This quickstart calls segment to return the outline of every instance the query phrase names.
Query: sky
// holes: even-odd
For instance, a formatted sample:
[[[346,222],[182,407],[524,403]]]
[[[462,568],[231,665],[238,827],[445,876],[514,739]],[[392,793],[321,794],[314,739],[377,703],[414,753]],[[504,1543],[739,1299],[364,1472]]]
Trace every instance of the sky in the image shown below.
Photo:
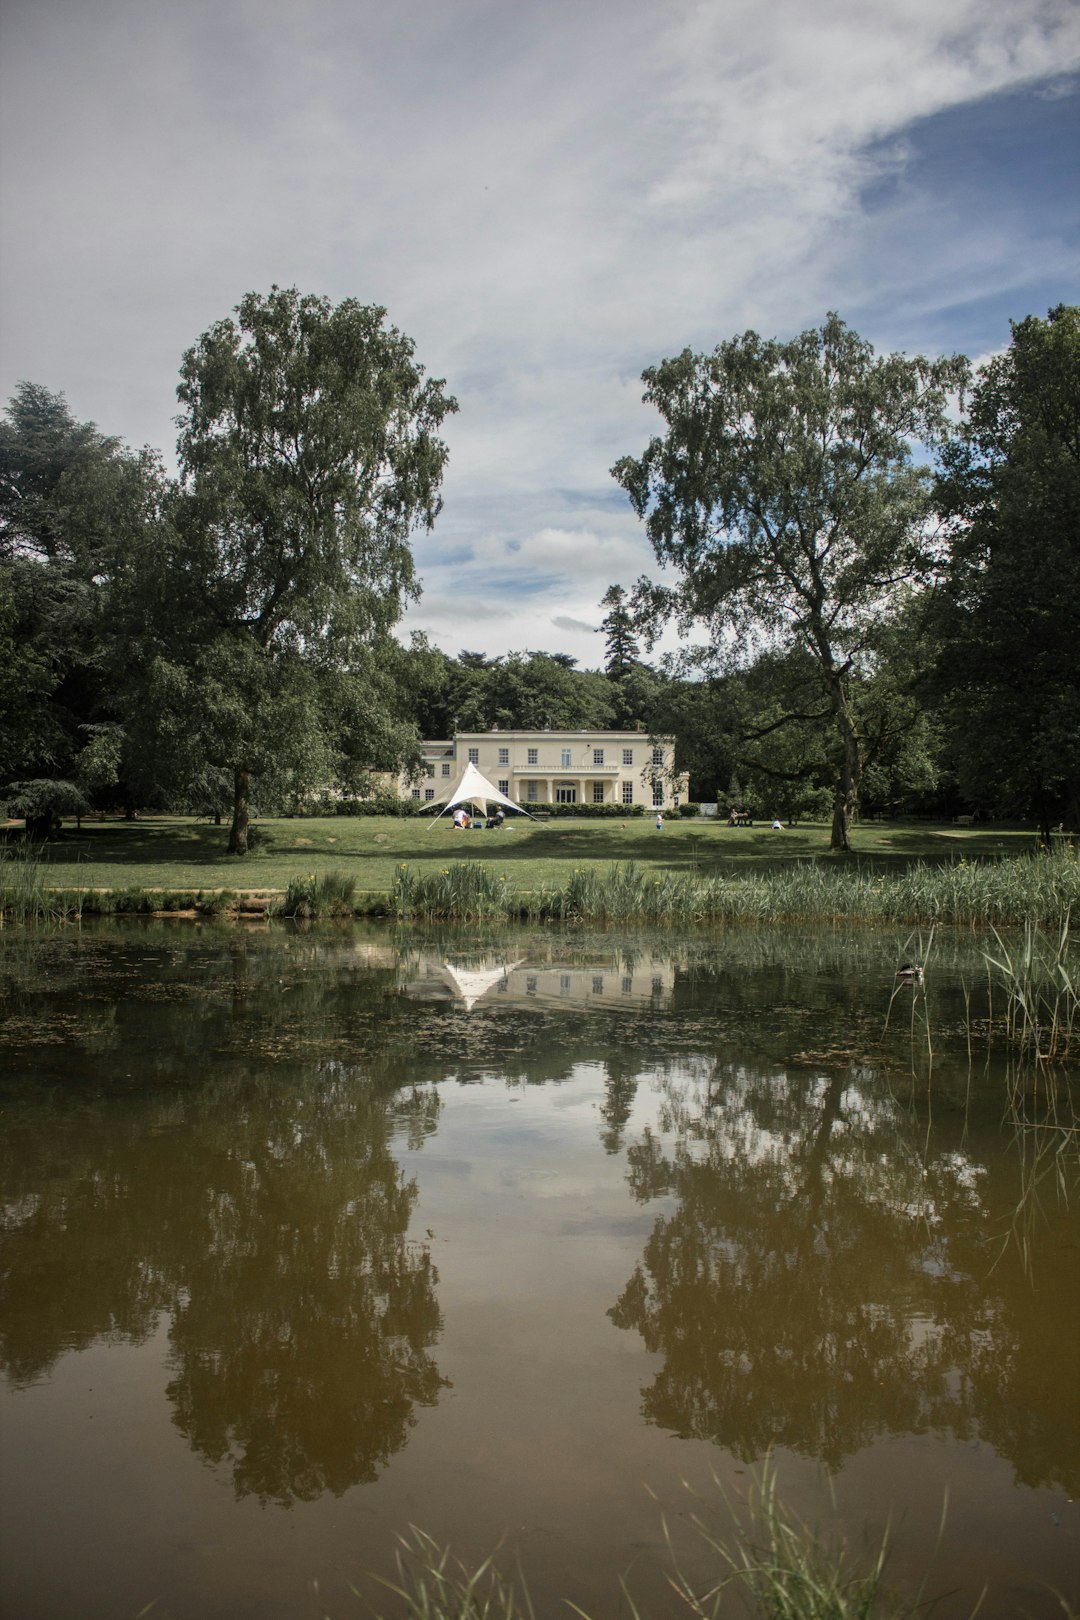
[[[641,370],[687,347],[704,351],[749,328],[781,339],[818,324],[832,309],[879,349],[985,357],[1009,343],[1009,322],[1080,297],[1080,5],[1070,0],[187,0],[3,0],[0,9],[0,399],[22,378],[63,393],[77,418],[173,457],[181,353],[246,294],[279,285],[384,306],[430,375],[444,378],[461,409],[443,428],[449,451],[441,517],[414,545],[424,595],[403,621],[450,654],[545,649],[600,667],[603,592],[657,570],[641,526],[609,470],[620,455],[641,453],[660,421],[642,401]]]

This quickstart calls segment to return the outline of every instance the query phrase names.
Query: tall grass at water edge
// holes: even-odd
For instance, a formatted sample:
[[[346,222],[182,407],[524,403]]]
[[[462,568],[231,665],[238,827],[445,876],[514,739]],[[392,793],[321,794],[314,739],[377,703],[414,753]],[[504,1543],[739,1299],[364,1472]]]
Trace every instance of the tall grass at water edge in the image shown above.
[[[0,927],[6,921],[24,924],[61,924],[81,921],[85,917],[99,915],[195,912],[205,916],[222,916],[236,905],[239,897],[230,891],[128,888],[123,890],[102,890],[90,887],[59,888],[49,885],[49,865],[32,849],[0,846]]]
[[[942,924],[1012,928],[1030,924],[1058,927],[1074,906],[1080,915],[1080,864],[1071,848],[1052,853],[942,866],[918,864],[897,875],[830,861],[807,861],[738,876],[701,875],[674,868],[615,863],[605,868],[584,864],[526,890],[478,860],[451,862],[437,870],[400,865],[389,894],[357,896],[354,878],[335,872],[291,878],[284,899],[271,909],[281,915],[312,918],[365,913],[422,919],[565,921],[659,925],[699,922],[840,922]],[[16,921],[39,921],[118,911],[188,909],[222,911],[236,898],[212,891],[53,889],[47,884],[49,866],[32,853],[4,851],[0,866],[0,913]]]
[[[1000,1023],[1007,1040],[1021,1060],[1048,1063],[1074,1060],[1080,1056],[1080,964],[1070,938],[1070,918],[1065,916],[1055,937],[1049,939],[1032,921],[1026,922],[1020,939],[1011,944],[994,929],[995,949],[985,957],[990,985],[991,1024]]]
[[[775,1472],[767,1464],[748,1496],[745,1513],[735,1516],[735,1534],[727,1538],[716,1529],[711,1511],[691,1512],[687,1521],[696,1545],[696,1564],[705,1572],[694,1578],[687,1571],[665,1520],[664,1529],[670,1567],[666,1577],[674,1609],[697,1620],[717,1620],[740,1613],[766,1620],[911,1620],[929,1607],[923,1589],[908,1597],[893,1592],[884,1584],[888,1542],[883,1538],[865,1559],[855,1556],[840,1536],[829,1537],[793,1516],[778,1497]],[[470,1567],[420,1530],[403,1540],[396,1560],[397,1579],[381,1583],[392,1592],[407,1620],[536,1620],[525,1579],[503,1575],[492,1556]],[[622,1582],[622,1598],[631,1620],[646,1620],[628,1580]],[[566,1606],[583,1620],[591,1620],[587,1612],[568,1600]]]
[[[702,921],[839,921],[936,923],[1008,927],[1035,924],[1059,925],[1074,905],[1080,906],[1080,867],[1071,851],[1059,854],[939,867],[917,865],[897,876],[815,862],[737,877],[702,877],[668,869],[642,869],[632,862],[573,869],[562,883],[546,883],[533,891],[520,891],[476,861],[451,863],[433,874],[400,866],[389,905],[395,915],[423,918],[513,918],[566,921],[667,923]]]

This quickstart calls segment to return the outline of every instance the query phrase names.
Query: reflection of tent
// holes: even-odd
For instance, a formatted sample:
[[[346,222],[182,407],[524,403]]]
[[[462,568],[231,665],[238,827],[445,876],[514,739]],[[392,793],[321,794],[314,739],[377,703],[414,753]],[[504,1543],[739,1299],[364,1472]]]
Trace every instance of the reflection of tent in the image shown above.
[[[506,979],[511,970],[521,963],[501,964],[491,968],[473,969],[456,966],[448,961],[443,963],[441,971],[449,980],[455,992],[464,1002],[467,1011],[496,984]]]
[[[480,771],[470,760],[458,781],[444,793],[436,796],[436,802],[442,802],[442,808],[431,824],[448,809],[460,804],[473,804],[486,817],[489,803],[499,804],[528,815],[527,811],[506,795],[500,792]]]

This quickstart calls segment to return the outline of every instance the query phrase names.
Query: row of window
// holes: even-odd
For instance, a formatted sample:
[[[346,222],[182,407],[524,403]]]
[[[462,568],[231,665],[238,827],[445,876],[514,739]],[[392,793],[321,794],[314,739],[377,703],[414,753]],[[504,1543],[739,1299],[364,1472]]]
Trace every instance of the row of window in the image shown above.
[[[577,803],[577,790],[574,784],[555,784],[555,803]],[[525,783],[525,803],[547,802],[541,798],[540,790],[542,783],[529,781]],[[634,805],[634,783],[625,781],[621,786],[621,802],[625,805]],[[664,805],[664,793],[662,785],[654,784],[652,802],[654,809]],[[592,798],[593,803],[605,803],[604,783],[593,783]],[[499,779],[497,784],[499,793],[510,798],[510,779]],[[424,788],[423,800],[428,803],[435,798],[434,788]],[[419,800],[421,796],[419,787],[410,791],[413,799]]]
[[[560,769],[572,769],[572,749],[563,747],[560,751]],[[592,762],[594,766],[602,766],[605,762],[605,748],[595,746],[592,750]],[[499,746],[497,764],[505,767],[510,764],[510,751],[508,746]],[[539,765],[539,747],[527,747],[527,765]],[[633,748],[623,748],[622,753],[622,767],[633,767]],[[652,762],[654,766],[662,766],[664,762],[663,748],[657,747],[652,750]],[[468,747],[468,761],[479,766],[479,747]],[[450,774],[449,764],[444,764],[442,768],[444,776]],[[434,766],[428,766],[429,774],[434,774]]]

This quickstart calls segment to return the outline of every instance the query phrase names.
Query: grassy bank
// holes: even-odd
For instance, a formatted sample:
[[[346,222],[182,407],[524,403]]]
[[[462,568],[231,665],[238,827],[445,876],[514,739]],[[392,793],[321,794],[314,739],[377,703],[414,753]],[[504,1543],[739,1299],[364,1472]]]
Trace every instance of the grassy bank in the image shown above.
[[[897,873],[917,864],[939,867],[964,859],[973,863],[1026,853],[1035,846],[1032,829],[871,822],[854,830],[854,857],[835,857],[828,851],[828,828],[821,822],[774,832],[767,825],[741,829],[696,818],[670,820],[659,833],[650,820],[511,819],[498,831],[456,832],[448,822],[386,817],[260,820],[256,825],[260,843],[244,858],[225,855],[227,830],[192,818],[148,817],[134,821],[88,822],[80,830],[70,826],[41,850],[49,887],[207,891],[219,889],[285,890],[292,879],[338,871],[353,878],[358,893],[388,894],[402,863],[417,871],[442,869],[452,861],[481,861],[516,891],[532,891],[563,880],[568,867],[603,870],[618,862],[700,877],[767,873],[805,864],[852,866],[871,873]],[[22,838],[15,827],[8,834],[9,847],[17,848]]]
[[[473,849],[495,850],[495,840],[470,845],[468,833],[442,849],[436,862],[401,860],[386,873],[385,887],[361,886],[355,864],[296,873],[296,855],[280,888],[265,883],[257,890],[142,886],[130,881],[141,868],[128,869],[128,882],[120,889],[85,882],[58,886],[56,864],[8,849],[0,866],[0,909],[13,922],[133,911],[222,913],[244,909],[301,918],[377,915],[426,920],[505,920],[587,922],[603,926],[788,922],[943,924],[1009,928],[1026,924],[1060,927],[1074,910],[1080,916],[1080,860],[1067,845],[1054,852],[934,864],[922,861],[886,869],[869,862],[788,860],[758,866],[732,858],[719,872],[672,860],[598,862],[550,858],[517,869],[498,859],[471,858]]]

